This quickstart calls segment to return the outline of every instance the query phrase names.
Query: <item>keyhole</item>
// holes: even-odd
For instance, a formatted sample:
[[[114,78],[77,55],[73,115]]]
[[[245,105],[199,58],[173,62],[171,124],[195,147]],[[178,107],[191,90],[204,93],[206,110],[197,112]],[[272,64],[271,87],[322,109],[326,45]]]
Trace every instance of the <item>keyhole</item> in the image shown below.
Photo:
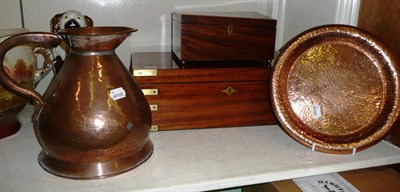
[[[233,26],[231,25],[230,24],[227,28],[228,37],[230,38],[233,32]]]

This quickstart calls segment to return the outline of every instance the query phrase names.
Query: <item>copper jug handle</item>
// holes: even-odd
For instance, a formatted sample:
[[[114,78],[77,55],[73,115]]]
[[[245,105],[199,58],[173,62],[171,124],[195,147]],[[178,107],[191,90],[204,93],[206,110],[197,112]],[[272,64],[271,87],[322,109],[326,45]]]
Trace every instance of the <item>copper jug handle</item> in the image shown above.
[[[8,75],[4,68],[3,64],[3,60],[5,55],[7,51],[16,46],[22,44],[37,44],[46,48],[55,47],[60,44],[62,40],[60,36],[56,34],[52,33],[36,32],[30,32],[26,33],[20,34],[12,36],[3,41],[0,45],[0,83],[4,88],[13,93],[19,95],[32,98],[36,100],[39,104],[44,105],[43,97],[36,91],[32,89],[27,89],[22,86]]]

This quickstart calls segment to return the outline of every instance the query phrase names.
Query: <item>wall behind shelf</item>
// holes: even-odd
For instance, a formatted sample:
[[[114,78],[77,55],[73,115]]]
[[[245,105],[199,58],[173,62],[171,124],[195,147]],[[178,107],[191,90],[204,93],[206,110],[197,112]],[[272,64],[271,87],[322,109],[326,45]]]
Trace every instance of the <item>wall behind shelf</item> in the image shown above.
[[[171,42],[170,17],[171,12],[187,12],[191,11],[204,12],[253,11],[278,19],[276,49],[279,50],[282,45],[298,33],[304,30],[317,25],[337,23],[353,24],[350,19],[357,17],[358,0],[84,0],[86,1],[78,0],[20,0],[23,12],[20,12],[21,8],[19,2],[15,0],[0,0],[0,28],[11,28],[24,26],[32,31],[50,31],[50,20],[55,14],[70,10],[77,10],[89,16],[93,19],[96,26],[128,26],[137,28],[140,30],[134,33],[117,49],[117,53],[124,64],[128,67],[130,60],[130,52],[159,51],[169,51]],[[49,74],[39,85],[36,89],[43,94],[53,76]]]

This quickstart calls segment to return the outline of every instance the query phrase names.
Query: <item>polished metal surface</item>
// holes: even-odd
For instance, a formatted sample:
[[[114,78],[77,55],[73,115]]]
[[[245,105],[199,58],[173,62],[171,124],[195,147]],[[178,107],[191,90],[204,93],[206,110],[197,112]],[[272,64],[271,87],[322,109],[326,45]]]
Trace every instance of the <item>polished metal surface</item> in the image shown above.
[[[274,109],[283,129],[296,140],[310,148],[329,153],[353,153],[369,147],[384,138],[399,119],[400,100],[399,91],[399,65],[387,48],[374,37],[363,31],[354,27],[339,25],[328,25],[310,29],[300,34],[289,42],[281,51],[276,60],[272,77],[271,96]]]
[[[59,32],[72,50],[65,62],[46,92],[43,97],[33,90],[25,89],[11,80],[4,72],[0,71],[1,80],[5,87],[18,94],[34,98],[37,102],[34,118],[34,125],[36,136],[43,150],[39,156],[39,163],[46,170],[53,174],[64,177],[76,179],[90,179],[107,177],[125,172],[144,162],[152,154],[153,146],[148,137],[151,125],[151,113],[149,105],[143,94],[117,56],[114,51],[124,40],[130,34],[137,30],[126,27],[93,27],[89,28],[66,29]],[[36,43],[55,46],[59,44],[61,40],[60,36],[48,33],[33,33],[17,36],[1,45],[1,59],[4,51],[20,43]],[[86,53],[101,53],[99,54],[79,54]]]
[[[128,171],[145,162],[150,155],[153,149],[153,144],[149,139],[148,141],[141,150],[138,151],[125,158],[118,159],[114,160],[105,161],[103,162],[99,161],[91,163],[69,162],[61,161],[46,154],[46,151],[41,151],[39,155],[39,162],[44,169],[49,172],[53,174],[61,177],[77,179],[86,179],[97,178],[102,178],[120,174],[124,172]],[[132,166],[132,162],[136,162],[134,167]]]

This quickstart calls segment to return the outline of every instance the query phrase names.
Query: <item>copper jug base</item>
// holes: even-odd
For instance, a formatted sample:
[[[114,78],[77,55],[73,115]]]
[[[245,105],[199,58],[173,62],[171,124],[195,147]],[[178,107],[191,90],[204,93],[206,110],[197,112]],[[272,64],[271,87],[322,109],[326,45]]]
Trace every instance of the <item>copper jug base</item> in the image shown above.
[[[120,174],[128,171],[138,166],[147,160],[151,156],[154,147],[152,142],[149,140],[142,149],[138,152],[124,159],[121,159],[103,162],[98,162],[89,164],[75,163],[67,162],[56,159],[47,155],[45,151],[41,151],[38,158],[39,164],[48,172],[55,175],[66,178],[75,179],[98,179],[112,176]]]

